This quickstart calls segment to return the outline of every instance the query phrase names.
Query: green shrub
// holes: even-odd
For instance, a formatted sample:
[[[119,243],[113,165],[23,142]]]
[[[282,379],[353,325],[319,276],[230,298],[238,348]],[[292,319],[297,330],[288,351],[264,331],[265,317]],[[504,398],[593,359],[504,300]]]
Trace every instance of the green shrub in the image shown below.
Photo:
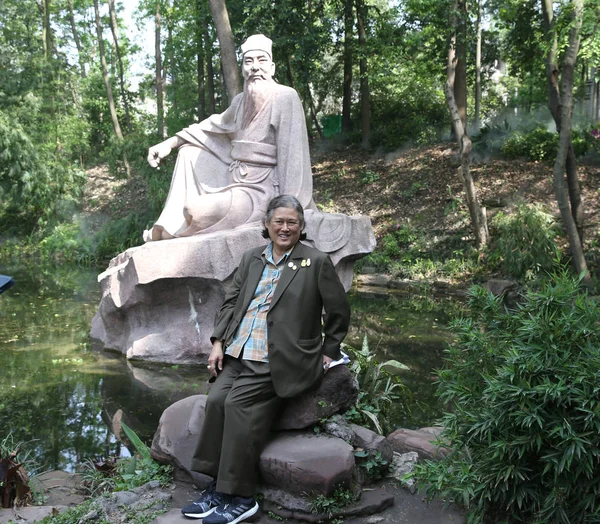
[[[387,460],[383,459],[381,452],[374,449],[369,450],[365,449],[360,449],[354,452],[354,455],[357,466],[364,470],[366,478],[370,483],[381,479],[387,474],[390,468],[390,465]]]
[[[328,497],[322,494],[309,496],[309,501],[311,508],[311,512],[317,514],[326,515],[331,519],[333,515],[339,512],[356,501],[357,497],[352,491],[343,487],[338,487],[334,492],[332,496]]]
[[[65,214],[69,215],[81,193],[86,180],[83,172],[71,166],[68,159],[58,157],[46,148],[34,142],[17,120],[0,111],[0,222],[4,233],[9,231],[27,234],[42,229],[54,219],[65,219]]]
[[[509,158],[517,158],[521,157],[536,161],[553,160],[556,156],[558,148],[558,134],[549,131],[545,128],[539,127],[527,133],[516,131],[508,137],[501,148],[502,153]]]
[[[144,230],[148,228],[152,217],[149,213],[139,215],[133,212],[123,218],[109,221],[96,235],[95,255],[98,260],[105,261],[110,259],[120,253],[131,247],[137,246],[143,243],[142,235]]]
[[[421,76],[411,74],[403,67],[402,82],[378,87],[373,83],[372,98],[371,145],[390,152],[406,143],[416,143],[421,145],[438,142],[442,132],[447,126],[447,110],[443,93],[436,82],[430,82]],[[389,76],[383,80],[385,84],[395,77]]]
[[[491,221],[491,225],[495,230],[492,236],[493,240],[491,258],[500,260],[507,274],[516,278],[533,278],[541,272],[550,272],[558,266],[560,255],[555,239],[558,233],[558,229],[553,217],[549,214],[539,205],[533,205],[519,204],[511,214],[499,212]]]
[[[446,368],[438,373],[440,399],[453,407],[444,417],[444,431],[441,438],[451,446],[451,453],[439,463],[427,462],[417,467],[415,477],[430,496],[436,494],[464,504],[468,510],[468,522],[560,523],[598,522],[600,518],[600,326],[600,305],[580,290],[580,281],[564,273],[547,280],[539,291],[528,291],[516,309],[505,310],[500,299],[476,286],[469,291],[469,305],[474,318],[457,320],[451,325],[458,338],[449,348]]]
[[[447,235],[434,235],[407,223],[391,226],[378,244],[376,250],[357,262],[354,267],[355,271],[361,272],[365,267],[372,267],[376,271],[389,274],[393,278],[403,278],[419,280],[429,280],[437,278],[463,278],[482,269],[479,253],[465,244],[461,238],[461,234]]]
[[[63,223],[55,226],[51,231],[39,244],[39,250],[42,260],[51,262],[64,263],[76,263],[83,264],[92,262],[94,258],[92,247],[89,239],[84,236],[80,230],[79,225],[75,223]]]
[[[501,147],[502,153],[509,158],[526,158],[533,161],[554,161],[558,150],[558,143],[559,137],[558,133],[549,131],[543,127],[538,127],[529,132],[515,131],[506,139]],[[572,140],[575,156],[580,157],[587,153],[592,146],[593,138],[589,131],[572,130]]]

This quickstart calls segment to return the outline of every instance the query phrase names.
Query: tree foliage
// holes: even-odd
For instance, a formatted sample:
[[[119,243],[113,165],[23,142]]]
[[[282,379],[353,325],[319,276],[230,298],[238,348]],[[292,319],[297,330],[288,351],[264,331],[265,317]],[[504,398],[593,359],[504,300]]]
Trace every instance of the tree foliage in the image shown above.
[[[2,152],[4,170],[0,182],[5,200],[0,204],[0,220],[21,234],[37,232],[42,236],[53,229],[53,221],[68,220],[82,185],[78,170],[107,160],[112,170],[123,175],[128,162],[142,185],[152,186],[151,200],[140,203],[136,217],[147,216],[156,209],[155,197],[168,191],[168,175],[150,174],[142,165],[145,149],[160,139],[158,114],[147,108],[157,104],[153,53],[146,57],[149,74],[138,84],[131,80],[144,58],[132,40],[131,23],[154,26],[157,6],[161,15],[160,38],[160,75],[165,88],[163,124],[167,135],[228,106],[215,24],[206,0],[138,0],[133,22],[124,20],[124,0],[114,2],[116,29],[113,33],[107,0],[98,0],[102,36],[97,38],[93,0],[5,0],[0,3],[0,102],[4,141],[13,143]],[[264,0],[227,0],[227,7],[236,49],[249,34],[261,32],[272,38],[277,81],[295,87],[302,99],[310,132],[314,140],[322,132],[323,118],[336,124],[344,107],[349,108],[343,136],[333,138],[357,145],[368,128],[370,145],[388,152],[408,144],[433,142],[449,136],[450,122],[443,91],[450,26],[448,22],[453,3],[449,0],[364,0],[362,46],[359,42],[358,5],[352,0],[283,0],[275,3]],[[491,129],[500,118],[513,131],[527,114],[545,125],[550,121],[543,64],[547,49],[539,3],[516,0],[485,0],[483,7],[481,122]],[[600,59],[600,38],[597,29],[600,0],[585,2],[581,30],[581,49],[574,73],[576,118],[589,112],[585,96]],[[457,15],[464,28],[468,105],[474,104],[476,4],[470,2]],[[555,3],[559,61],[565,49],[569,31],[569,2]],[[344,90],[344,50],[351,49],[351,84]],[[361,100],[368,96],[370,113],[369,125],[361,124]],[[100,62],[100,41],[106,58],[106,84]],[[125,130],[123,142],[115,138],[116,123]],[[113,116],[107,94],[108,88],[115,93]],[[18,160],[14,148],[23,146],[23,158]],[[334,124],[329,133],[339,132]]]

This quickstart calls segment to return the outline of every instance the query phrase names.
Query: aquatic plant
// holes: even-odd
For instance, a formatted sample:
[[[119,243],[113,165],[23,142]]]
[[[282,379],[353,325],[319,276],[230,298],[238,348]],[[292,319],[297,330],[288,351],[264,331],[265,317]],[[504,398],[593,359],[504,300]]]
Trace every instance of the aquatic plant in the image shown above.
[[[21,444],[14,443],[11,433],[0,442],[0,493],[3,508],[8,508],[27,505],[31,500],[32,496],[29,484],[29,478],[24,466],[26,460],[21,451]]]
[[[409,411],[405,401],[411,394],[396,373],[410,368],[395,360],[390,360],[380,363],[370,349],[367,336],[363,339],[362,349],[358,350],[348,345],[344,345],[344,350],[350,354],[351,359],[350,370],[357,379],[359,386],[359,392],[356,404],[345,413],[344,417],[349,421],[369,427],[381,434],[387,434],[392,428],[391,418],[393,405],[401,401],[407,411]]]

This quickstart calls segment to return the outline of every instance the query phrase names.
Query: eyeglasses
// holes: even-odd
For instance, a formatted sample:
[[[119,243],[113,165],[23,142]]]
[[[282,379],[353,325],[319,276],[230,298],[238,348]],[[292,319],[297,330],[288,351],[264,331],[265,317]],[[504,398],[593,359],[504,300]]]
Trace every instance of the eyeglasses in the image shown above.
[[[272,221],[273,224],[278,227],[283,227],[281,226],[287,225],[288,228],[294,228],[299,226],[299,221],[293,220],[287,220],[277,219]]]

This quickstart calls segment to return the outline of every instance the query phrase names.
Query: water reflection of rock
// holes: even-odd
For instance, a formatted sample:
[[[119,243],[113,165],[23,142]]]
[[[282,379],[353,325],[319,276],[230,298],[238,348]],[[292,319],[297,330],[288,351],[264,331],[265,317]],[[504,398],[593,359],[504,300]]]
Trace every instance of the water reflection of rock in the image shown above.
[[[180,372],[178,367],[161,367],[157,368],[141,367],[135,365],[129,360],[127,363],[128,370],[132,373],[133,379],[151,391],[160,392],[166,395],[172,395],[172,403],[193,394],[203,394],[207,392],[209,376],[204,367],[200,368],[187,367]]]
[[[126,423],[145,442],[149,444],[156,429],[162,412],[174,402],[191,395],[207,393],[208,377],[203,369],[187,367],[181,370],[170,367],[157,367],[137,366],[128,361],[124,373],[107,375],[102,382],[102,419],[119,441],[123,437],[122,422]]]

